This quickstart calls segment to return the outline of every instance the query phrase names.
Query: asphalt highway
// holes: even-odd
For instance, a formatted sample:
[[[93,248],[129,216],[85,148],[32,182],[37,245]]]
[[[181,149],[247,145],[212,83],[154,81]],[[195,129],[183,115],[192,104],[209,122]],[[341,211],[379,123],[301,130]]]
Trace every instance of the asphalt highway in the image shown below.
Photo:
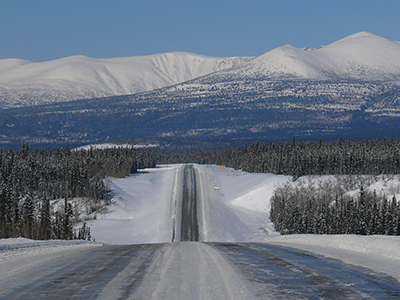
[[[183,172],[183,182],[182,205],[181,235],[181,241],[199,241],[199,230],[197,218],[197,194],[196,177],[195,170],[193,165],[185,165]]]

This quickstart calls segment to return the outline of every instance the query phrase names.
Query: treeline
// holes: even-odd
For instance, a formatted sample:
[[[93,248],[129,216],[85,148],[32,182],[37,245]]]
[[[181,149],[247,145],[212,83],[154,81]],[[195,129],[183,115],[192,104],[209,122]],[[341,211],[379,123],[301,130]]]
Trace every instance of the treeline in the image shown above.
[[[0,238],[21,237],[36,239],[58,239],[89,238],[89,230],[86,226],[80,229],[80,234],[73,231],[73,225],[81,220],[75,199],[85,203],[86,211],[88,215],[108,204],[108,191],[103,180],[105,176],[120,177],[136,172],[138,168],[155,167],[154,153],[150,151],[131,149],[87,150],[73,151],[69,149],[45,150],[29,151],[29,147],[24,145],[22,150],[0,150]],[[55,205],[55,202],[65,201],[63,205]]]
[[[0,150],[0,238],[15,237],[21,236],[38,239],[59,238],[68,239],[90,235],[87,227],[80,233],[74,233],[72,229],[77,222],[85,220],[79,214],[78,202],[81,207],[84,202],[85,214],[90,215],[104,208],[108,203],[108,191],[104,181],[105,176],[123,177],[142,168],[154,167],[158,164],[181,163],[218,164],[250,172],[269,173],[291,175],[296,178],[304,175],[345,174],[400,174],[400,141],[390,140],[375,140],[356,142],[342,140],[328,143],[318,142],[298,143],[294,140],[277,143],[256,143],[238,148],[191,150],[152,150],[128,148],[118,148],[103,150],[92,149],[75,151],[70,149],[44,150],[30,151],[28,145],[19,150]],[[324,215],[326,220],[330,218],[333,209],[344,203],[350,207],[346,210],[354,212],[359,205],[358,201],[338,198],[328,201],[337,203],[326,208],[326,201],[314,201],[325,203],[325,208],[314,207],[316,211],[330,211]],[[380,211],[389,204],[382,199],[376,199]],[[296,210],[303,209],[304,202],[299,195]],[[274,215],[282,208],[277,200]],[[291,232],[294,230],[286,228],[282,231]],[[278,230],[281,225],[276,225]]]
[[[386,195],[378,196],[375,191],[372,193],[366,191],[361,187],[358,197],[354,198],[346,195],[340,186],[330,183],[326,184],[322,187],[316,188],[312,185],[298,187],[294,187],[289,183],[284,186],[277,189],[276,190],[271,200],[270,218],[274,225],[275,230],[283,234],[349,234],[370,235],[374,234],[387,235],[400,235],[400,207],[394,195],[389,202]]]
[[[164,157],[164,163],[179,162],[194,162],[204,164],[219,164],[250,172],[291,175],[296,179],[305,175],[359,175],[400,174],[400,142],[392,139],[362,141],[358,142],[341,140],[328,143],[318,142],[298,143],[294,140],[278,143],[255,143],[251,145],[238,148],[214,150],[179,151],[166,153]],[[376,234],[399,235],[399,205],[394,197],[389,202],[384,194],[380,196],[362,191],[358,200],[346,195],[337,185],[327,184],[323,189],[307,188],[289,188],[290,185],[277,189],[273,198],[270,216],[276,230],[283,234],[295,233],[332,234]],[[330,193],[321,193],[322,189]],[[355,190],[361,186],[353,187]]]
[[[236,148],[213,150],[171,151],[164,153],[159,160],[164,163],[174,163],[191,162],[203,164],[220,164],[249,172],[283,174],[298,177],[305,175],[321,175],[334,174],[338,175],[377,174],[395,174],[400,173],[400,141],[389,139],[382,140],[352,141],[341,140],[327,143],[319,142],[297,143],[294,138],[293,141],[288,140],[280,143],[253,143],[252,145]]]

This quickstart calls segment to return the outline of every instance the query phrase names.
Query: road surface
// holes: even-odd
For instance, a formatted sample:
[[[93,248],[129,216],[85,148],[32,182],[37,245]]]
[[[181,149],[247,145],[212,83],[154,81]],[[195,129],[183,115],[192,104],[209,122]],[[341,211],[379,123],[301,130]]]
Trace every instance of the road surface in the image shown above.
[[[182,205],[181,228],[181,241],[199,241],[199,230],[197,216],[197,188],[195,170],[193,165],[185,165],[183,172],[183,178]]]
[[[208,243],[196,242],[199,238],[199,230],[197,220],[197,203],[202,199],[197,199],[195,166],[191,165],[183,167],[182,178],[182,194],[180,207],[182,214],[179,229],[181,242],[170,243],[116,246],[105,246],[56,257],[52,256],[37,263],[27,261],[25,266],[4,272],[7,261],[0,261],[0,299],[400,299],[400,283],[394,279],[373,273],[368,270],[346,265],[340,262],[316,256],[306,252],[277,246],[253,243],[234,244],[230,243]]]
[[[187,242],[176,243],[118,246],[106,246],[47,261],[45,264],[26,269],[21,273],[15,272],[7,276],[3,276],[0,282],[0,299],[400,299],[400,284],[394,280],[373,274],[369,271],[349,266],[336,261],[322,259],[304,252],[266,244],[239,244]]]

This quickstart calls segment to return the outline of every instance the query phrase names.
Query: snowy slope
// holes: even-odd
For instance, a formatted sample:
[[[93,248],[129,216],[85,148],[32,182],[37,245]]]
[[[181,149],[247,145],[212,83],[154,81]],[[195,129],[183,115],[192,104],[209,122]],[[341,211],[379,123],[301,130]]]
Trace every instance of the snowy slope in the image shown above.
[[[0,60],[0,98],[5,107],[20,105],[31,105],[80,99],[130,94],[156,89],[192,79],[209,73],[236,66],[252,59],[238,57],[224,58],[209,57],[195,54],[179,52],[143,56],[105,59],[98,59],[82,56],[73,56],[51,61],[36,63],[15,59],[8,59]]]
[[[98,215],[96,220],[89,221],[88,224],[91,228],[92,237],[98,242],[104,242],[110,244],[156,243],[167,242],[171,242],[173,229],[174,206],[176,194],[176,184],[177,178],[181,165],[161,166],[154,169],[146,169],[138,173],[125,178],[112,180],[110,184],[113,194],[112,204],[108,208],[107,214],[103,215]]]
[[[226,168],[221,169],[217,166],[198,166],[201,188],[201,203],[203,204],[204,218],[201,223],[200,227],[202,231],[200,235],[203,241],[212,242],[260,242],[265,240],[268,234],[277,235],[274,231],[272,223],[269,220],[269,213],[270,207],[269,200],[272,196],[274,188],[286,182],[292,177],[288,176],[280,176],[272,174],[265,174],[249,173]]]
[[[2,73],[7,71],[7,72],[14,69],[31,63],[30,61],[19,59],[2,59],[4,60],[0,60],[0,72],[2,72]]]
[[[400,82],[400,43],[397,41],[391,41],[367,32],[361,32],[348,36],[329,45],[312,49],[301,49],[288,45],[274,49],[258,57],[239,68],[235,70],[228,70],[220,72],[218,76],[238,78],[254,78],[261,77],[294,79],[295,78],[319,80],[334,79],[349,79],[375,81],[387,81]]]

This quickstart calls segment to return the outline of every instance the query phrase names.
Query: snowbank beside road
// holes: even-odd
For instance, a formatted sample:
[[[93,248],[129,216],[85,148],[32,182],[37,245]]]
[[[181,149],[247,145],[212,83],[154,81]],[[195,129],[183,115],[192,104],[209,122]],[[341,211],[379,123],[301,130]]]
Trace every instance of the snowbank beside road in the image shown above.
[[[197,167],[200,177],[201,202],[204,206],[204,219],[202,228],[203,232],[202,241],[213,242],[261,242],[268,238],[268,235],[278,235],[274,232],[272,223],[269,221],[270,199],[276,186],[280,185],[291,179],[291,176],[285,176],[270,174],[264,174],[249,173],[235,170],[231,168],[220,168],[219,166],[207,165],[199,165]]]
[[[88,249],[94,247],[102,246],[104,244],[79,240],[43,240],[45,241],[32,240],[24,238],[12,238],[8,239],[0,239],[0,269],[5,271],[5,266],[10,264],[9,260],[14,258],[23,257],[23,260],[31,264],[33,260],[36,262],[43,260],[51,259],[53,257],[63,256]],[[11,267],[16,267],[11,261]]]
[[[129,176],[125,178],[115,179],[111,181],[112,198],[106,214],[97,216],[97,220],[92,220],[87,222],[91,230],[91,235],[97,242],[101,242],[109,244],[130,244],[171,242],[173,233],[177,176],[182,165],[166,165],[150,169],[145,169],[138,173]]]

